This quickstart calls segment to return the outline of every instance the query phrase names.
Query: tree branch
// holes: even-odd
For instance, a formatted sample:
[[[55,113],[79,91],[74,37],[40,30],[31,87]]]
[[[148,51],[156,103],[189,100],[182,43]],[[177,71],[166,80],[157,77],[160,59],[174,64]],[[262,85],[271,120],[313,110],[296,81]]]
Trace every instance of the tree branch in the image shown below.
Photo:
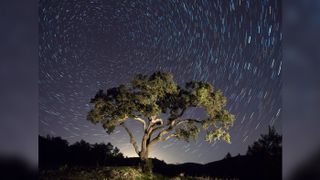
[[[162,125],[157,127],[152,127],[150,130],[150,132],[151,134],[158,130],[163,128],[167,126],[166,125]]]
[[[146,130],[147,129],[145,120],[139,117],[136,117],[132,119],[142,123],[143,125],[144,130]]]
[[[152,145],[160,141],[163,136],[167,134],[173,129],[175,123],[176,122],[172,121],[166,125],[169,125],[169,127],[164,130],[158,133],[160,134],[156,135],[158,136],[156,137],[150,141],[150,145]]]
[[[183,108],[179,114],[172,117],[171,118],[171,115],[169,119],[174,120],[178,119],[178,118],[182,117],[185,112],[187,108]]]
[[[171,138],[176,137],[178,136],[176,134],[172,134],[160,140],[163,142],[166,141]]]
[[[152,145],[160,141],[165,141],[171,138],[177,136],[174,134],[172,134],[163,139],[163,136],[167,134],[171,131],[173,130],[173,128],[181,124],[189,122],[201,123],[203,122],[195,119],[185,119],[177,122],[178,119],[174,119],[176,120],[172,120],[170,123],[166,124],[170,126],[166,129],[162,131],[152,140],[151,140],[150,144]],[[161,128],[162,128],[166,126],[162,126]],[[155,131],[158,127],[154,129]]]
[[[152,133],[155,128],[155,124],[156,126],[158,122],[160,122],[160,126],[157,127],[159,127],[163,126],[164,122],[163,120],[159,118],[154,118],[156,119],[152,119],[149,125],[147,130],[148,132],[148,134],[152,134]]]
[[[145,129],[148,136],[151,136],[153,132],[153,129],[155,128],[155,124],[156,126],[159,121],[161,126],[164,124],[164,121],[160,118],[155,117],[157,116],[153,116],[147,119],[149,119],[148,127]]]
[[[152,130],[150,132],[151,134],[158,130],[167,126],[172,126],[173,129],[173,126],[177,125],[175,124],[178,119],[182,116],[183,116],[183,115],[187,108],[183,108],[181,112],[176,117],[166,124],[165,125],[162,119],[160,119],[161,121],[161,126],[155,127],[155,129],[153,125],[150,129]]]
[[[152,125],[157,124],[159,121],[162,126],[163,124],[164,123],[162,119],[158,118],[154,119],[150,122],[152,122]]]
[[[194,119],[182,119],[184,120],[180,120],[176,125],[177,126],[184,123],[191,122],[200,123],[198,124],[204,123],[202,121]]]
[[[139,153],[139,149],[136,141],[133,135],[127,126],[123,123],[121,124],[127,132],[130,138],[130,142],[133,146],[135,150],[135,151],[139,156],[140,151]]]

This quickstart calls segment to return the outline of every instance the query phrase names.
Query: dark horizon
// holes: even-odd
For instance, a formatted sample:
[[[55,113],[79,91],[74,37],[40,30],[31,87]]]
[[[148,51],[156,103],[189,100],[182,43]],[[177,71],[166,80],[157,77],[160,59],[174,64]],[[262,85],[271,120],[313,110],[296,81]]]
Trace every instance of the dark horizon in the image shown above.
[[[191,163],[204,165],[210,163],[217,162],[226,159],[228,155],[231,155],[231,157],[246,156],[248,152],[248,148],[245,153],[241,154],[242,153],[231,154],[230,152],[226,152],[225,156],[220,159],[219,159],[212,161],[204,163],[194,162],[181,162],[171,163],[167,162],[163,159],[160,159],[156,157],[149,157],[151,158],[159,160],[164,162],[167,164],[186,164]],[[38,138],[38,139],[41,138],[47,139],[49,138],[53,139],[57,138],[61,138],[62,141],[66,141],[68,144],[68,146],[71,146],[76,144],[77,143],[81,143],[79,142],[83,141],[90,144],[92,146],[96,144],[102,144],[106,145],[110,143],[112,146],[112,143],[108,142],[100,142],[92,143],[88,142],[83,139],[80,140],[72,143],[67,140],[68,139],[63,139],[62,137],[58,136],[51,136],[48,134],[45,136],[41,136],[39,133]],[[124,155],[124,158],[136,158],[138,161],[139,157],[138,155],[136,156],[131,157],[127,156]],[[123,153],[120,148],[119,150],[120,150],[119,152],[123,154]],[[281,137],[282,135],[282,134],[278,132],[277,132]],[[263,133],[265,134],[261,134],[261,135],[265,135],[268,133]],[[39,149],[40,153],[42,149]],[[252,144],[247,147],[250,148],[248,147],[253,145]],[[115,147],[119,148],[116,146],[114,146],[115,149]]]
[[[163,161],[168,164],[181,164],[190,163],[203,164],[201,165],[207,164],[213,162],[219,161],[224,159],[225,157],[229,152],[226,152],[225,156],[223,158],[219,159],[209,162],[205,163],[197,162],[181,162],[171,163],[167,162],[163,159],[160,159],[156,157],[151,157],[149,158],[157,159],[161,161]],[[49,134],[45,136],[38,135],[40,136],[37,137],[47,138],[49,136],[52,138],[61,138],[63,139],[61,140],[66,140],[68,143],[68,145],[72,145],[79,142],[83,140],[88,143],[90,143],[90,145],[99,144],[99,142],[98,142],[94,143],[92,143],[88,142],[83,139],[80,140],[75,142],[71,143],[67,140],[62,138],[62,137],[58,136],[50,136]],[[124,154],[125,158],[137,158],[138,160],[139,156],[138,155],[134,156],[125,156]],[[237,153],[239,154],[234,154],[234,155],[230,153],[232,157],[234,157],[240,155],[242,156],[246,154]],[[100,142],[101,143],[106,144],[111,142]],[[121,148],[120,151],[121,153]]]
[[[150,158],[149,162],[153,164],[150,167],[153,174],[152,178],[157,179],[158,175],[166,176],[167,180],[171,177],[201,177],[222,178],[253,179],[281,179],[282,153],[282,136],[276,132],[274,128],[270,127],[268,133],[263,135],[249,147],[247,152],[243,155],[232,156],[228,152],[223,159],[203,164],[194,162],[178,163],[168,163],[163,160],[156,158]],[[124,157],[120,149],[114,146],[110,143],[106,144],[91,144],[82,140],[74,144],[68,144],[68,142],[60,137],[45,137],[39,136],[39,170],[42,178],[59,177],[67,178],[72,177],[76,177],[79,171],[86,170],[88,174],[92,173],[95,177],[99,174],[103,177],[108,177],[112,178],[125,176],[128,172],[121,175],[121,172],[115,174],[110,172],[128,169],[134,171],[146,173],[142,169],[140,157]]]

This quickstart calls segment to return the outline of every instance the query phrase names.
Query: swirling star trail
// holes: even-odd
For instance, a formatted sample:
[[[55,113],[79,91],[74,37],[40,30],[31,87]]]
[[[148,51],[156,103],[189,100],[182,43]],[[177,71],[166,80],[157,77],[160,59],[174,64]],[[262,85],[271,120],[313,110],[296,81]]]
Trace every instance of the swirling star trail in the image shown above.
[[[265,133],[269,125],[274,125],[280,132],[281,128],[281,82],[280,78],[282,65],[281,42],[282,38],[281,27],[281,2],[274,0],[261,0],[257,1],[241,0],[216,0],[182,1],[178,0],[158,1],[124,1],[116,0],[102,1],[96,0],[84,1],[58,0],[60,1],[41,0],[39,6],[39,28],[40,90],[39,130],[40,135],[60,136],[66,139],[71,143],[83,139],[91,143],[100,142],[110,142],[115,145],[127,156],[134,156],[134,151],[130,144],[127,134],[120,128],[113,135],[107,135],[101,126],[92,124],[86,120],[90,99],[100,89],[105,89],[129,82],[134,74],[141,73],[149,74],[159,70],[173,73],[177,82],[182,83],[192,80],[200,80],[213,83],[215,87],[222,90],[228,99],[228,108],[236,117],[235,124],[231,130],[232,144],[217,142],[210,144],[205,143],[201,138],[195,142],[187,143],[173,139],[166,143],[156,145],[153,149],[151,155],[170,163],[177,162],[195,162],[204,163],[221,159],[229,152],[233,155],[245,153],[248,146],[259,137],[261,133]],[[139,124],[132,122],[129,126],[134,129],[136,135],[143,133]],[[189,112],[195,116],[198,112]]]

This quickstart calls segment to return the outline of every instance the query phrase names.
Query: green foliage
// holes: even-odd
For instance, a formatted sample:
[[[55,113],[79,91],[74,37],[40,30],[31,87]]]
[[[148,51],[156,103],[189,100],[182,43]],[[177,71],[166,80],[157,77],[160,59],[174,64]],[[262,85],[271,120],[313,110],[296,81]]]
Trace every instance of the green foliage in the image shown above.
[[[196,124],[192,122],[187,122],[189,123],[185,123],[184,126],[176,128],[175,133],[176,134],[178,139],[184,140],[188,142],[189,142],[190,138],[191,139],[195,140],[198,136],[200,131],[200,129]]]
[[[156,116],[160,114],[163,109],[159,106],[166,96],[177,92],[177,85],[173,80],[173,76],[168,73],[155,73],[149,77],[145,75],[140,74],[135,76],[132,82],[130,87],[123,85],[114,88],[108,89],[106,94],[101,89],[91,101],[94,105],[94,106],[89,113],[87,119],[94,123],[102,123],[104,128],[107,129],[107,133],[112,133],[115,127],[127,120],[127,118],[133,118],[137,116],[142,116],[147,117]]]
[[[39,175],[40,179],[45,180],[69,179],[76,180],[91,180],[93,179],[98,180],[102,180],[106,179],[111,180],[183,180],[181,179],[188,180],[201,180],[212,179],[208,177],[199,177],[183,176],[169,177],[154,173],[148,174],[144,173],[135,167],[129,167],[123,166],[125,167],[102,167],[90,169],[77,168],[73,167],[72,168],[66,167],[61,168],[58,170],[40,171]]]
[[[222,139],[227,142],[230,143],[231,143],[231,138],[229,132],[228,134],[228,129],[232,126],[235,119],[234,115],[230,114],[228,111],[224,110],[221,110],[217,112],[216,113],[213,117],[210,117],[203,121],[203,128],[208,131],[207,132],[205,139],[206,141],[211,143],[211,142]],[[211,127],[214,130],[210,130]]]
[[[163,113],[169,114],[168,121],[173,121],[179,119],[187,109],[192,107],[205,109],[208,117],[200,122],[193,119],[193,122],[183,123],[178,127],[174,127],[176,138],[186,140],[198,137],[201,125],[207,132],[206,141],[210,142],[221,139],[230,142],[230,136],[227,131],[233,124],[235,117],[224,109],[226,104],[226,99],[220,90],[215,90],[213,86],[209,83],[193,81],[186,83],[185,87],[181,87],[175,82],[171,73],[156,72],[149,76],[140,74],[136,75],[130,85],[122,85],[109,89],[105,92],[101,90],[97,92],[96,96],[91,101],[93,107],[88,114],[87,119],[93,123],[101,123],[108,133],[112,133],[116,127],[120,125],[129,119],[138,117],[146,119],[153,117],[158,117]]]
[[[144,174],[136,168],[132,167],[104,167],[100,168],[96,168],[92,169],[86,168],[87,169],[79,168],[73,168],[63,169],[56,171],[53,170],[41,172],[40,175],[40,179],[48,180],[65,179],[89,180],[94,179],[101,180],[105,179],[114,180],[125,180],[148,179],[148,176]]]

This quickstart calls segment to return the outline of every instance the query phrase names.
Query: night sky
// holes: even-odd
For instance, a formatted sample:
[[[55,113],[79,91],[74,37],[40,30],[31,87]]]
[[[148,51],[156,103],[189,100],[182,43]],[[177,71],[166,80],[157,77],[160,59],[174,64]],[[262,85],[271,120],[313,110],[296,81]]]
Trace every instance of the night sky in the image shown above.
[[[198,141],[189,143],[172,139],[167,142],[158,144],[152,148],[151,155],[170,163],[191,162],[205,163],[221,159],[229,152],[233,155],[244,154],[248,146],[259,137],[261,133],[266,133],[269,125],[274,125],[281,133],[281,76],[282,60],[281,43],[282,39],[281,26],[281,1],[255,0],[213,0],[181,1],[177,0],[157,1],[125,1],[115,0],[101,1],[41,0],[39,6],[39,77],[39,131],[40,135],[60,136],[72,143],[83,139],[91,143],[100,142],[110,142],[119,148],[127,156],[136,156],[133,148],[125,131],[119,127],[113,135],[108,135],[100,125],[94,125],[85,119],[90,107],[89,101],[99,89],[106,89],[130,82],[135,73],[150,74],[157,71],[173,72],[176,81],[180,84],[192,80],[199,80],[212,83],[217,88],[222,90],[228,99],[227,109],[237,117],[235,123],[231,130],[232,144],[221,142],[210,144],[203,141],[203,134],[201,134]],[[135,121],[128,124],[138,135],[142,135],[142,125]],[[188,111],[191,115],[196,116],[198,111]]]

